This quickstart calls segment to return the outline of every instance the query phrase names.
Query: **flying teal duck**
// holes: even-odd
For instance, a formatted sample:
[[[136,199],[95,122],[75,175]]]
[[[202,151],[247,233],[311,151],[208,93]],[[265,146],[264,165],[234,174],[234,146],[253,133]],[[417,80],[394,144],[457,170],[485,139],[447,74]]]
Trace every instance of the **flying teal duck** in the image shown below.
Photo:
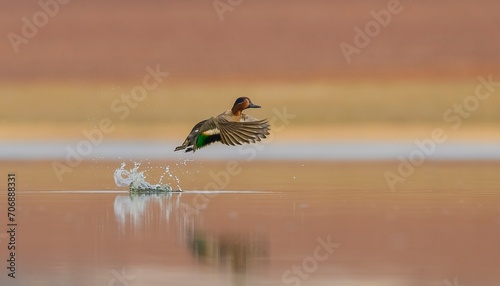
[[[264,138],[269,135],[270,125],[267,119],[259,120],[242,113],[242,111],[248,108],[259,108],[262,106],[254,105],[248,97],[239,97],[235,102],[232,108],[217,116],[214,116],[195,125],[181,146],[176,147],[174,151],[185,150],[185,152],[195,151],[212,143],[219,141],[226,145],[240,145],[246,143],[254,143]]]

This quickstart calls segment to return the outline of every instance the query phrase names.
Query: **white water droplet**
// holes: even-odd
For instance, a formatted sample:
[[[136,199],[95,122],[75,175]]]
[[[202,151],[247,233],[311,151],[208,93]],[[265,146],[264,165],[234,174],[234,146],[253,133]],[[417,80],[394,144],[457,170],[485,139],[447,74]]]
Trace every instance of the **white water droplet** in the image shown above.
[[[115,184],[119,187],[128,187],[131,189],[138,191],[151,191],[151,190],[168,192],[172,191],[172,187],[168,184],[163,184],[162,181],[164,175],[162,175],[160,179],[158,184],[152,184],[147,181],[145,176],[144,171],[139,171],[140,163],[134,162],[134,166],[132,169],[128,170],[125,169],[127,163],[122,163],[120,167],[114,171],[114,176]],[[179,185],[179,181],[177,178],[177,182]],[[169,173],[168,173],[171,177],[173,176]]]

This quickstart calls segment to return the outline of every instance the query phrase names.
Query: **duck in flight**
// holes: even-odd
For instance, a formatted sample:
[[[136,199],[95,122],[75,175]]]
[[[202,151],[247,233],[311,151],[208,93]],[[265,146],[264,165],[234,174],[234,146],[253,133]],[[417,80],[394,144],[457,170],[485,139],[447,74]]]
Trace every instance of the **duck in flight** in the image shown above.
[[[240,145],[246,143],[254,143],[264,138],[269,135],[270,125],[267,119],[259,120],[242,113],[242,111],[248,108],[262,108],[260,106],[253,104],[248,97],[239,97],[235,102],[232,108],[221,114],[202,121],[195,125],[181,146],[176,147],[174,151],[185,150],[186,153],[191,151],[194,153],[196,150],[218,141],[226,145]]]

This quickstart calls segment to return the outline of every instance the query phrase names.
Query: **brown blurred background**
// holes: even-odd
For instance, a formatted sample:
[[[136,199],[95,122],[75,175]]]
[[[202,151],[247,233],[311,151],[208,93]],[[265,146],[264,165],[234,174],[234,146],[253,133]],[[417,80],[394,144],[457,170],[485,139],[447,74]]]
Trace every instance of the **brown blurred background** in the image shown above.
[[[104,117],[110,117],[118,128],[109,138],[170,138],[181,141],[195,122],[228,109],[237,96],[246,95],[266,108],[251,113],[257,117],[271,117],[273,108],[286,108],[297,117],[282,136],[309,139],[321,136],[333,139],[351,138],[374,139],[380,138],[405,139],[428,135],[432,128],[446,126],[442,118],[443,112],[474,93],[478,77],[491,75],[500,82],[500,33],[499,2],[491,0],[475,1],[456,0],[428,1],[401,1],[401,13],[393,14],[389,24],[358,54],[352,54],[352,63],[347,63],[339,45],[344,42],[354,45],[355,27],[363,28],[373,18],[371,11],[387,10],[388,0],[364,1],[245,1],[219,16],[211,1],[70,1],[66,4],[58,4],[56,13],[25,43],[20,43],[16,54],[7,35],[12,32],[22,37],[23,16],[33,24],[33,16],[43,11],[38,1],[3,1],[1,12],[0,40],[0,121],[1,139],[28,139],[79,138],[83,128],[91,128]],[[499,93],[495,92],[464,124],[454,138],[498,139],[500,132]],[[146,66],[157,66],[170,75],[123,121],[110,110],[111,102],[142,82]],[[47,0],[42,3],[59,3]]]

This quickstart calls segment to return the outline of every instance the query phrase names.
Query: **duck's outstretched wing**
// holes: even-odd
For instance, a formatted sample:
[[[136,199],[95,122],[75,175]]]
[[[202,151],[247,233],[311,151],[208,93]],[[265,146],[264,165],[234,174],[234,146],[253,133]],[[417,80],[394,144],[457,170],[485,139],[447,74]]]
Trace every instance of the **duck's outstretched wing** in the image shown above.
[[[270,127],[269,123],[266,119],[262,120],[251,121],[237,122],[229,121],[221,117],[216,123],[219,131],[220,136],[220,140],[223,144],[230,145],[240,145],[246,143],[254,143],[259,141],[269,135]]]
[[[270,126],[267,120],[262,120],[239,122],[235,122],[222,118],[211,117],[213,118],[202,121],[195,125],[182,145],[175,148],[175,151],[184,150],[185,148],[185,152],[194,152],[198,149],[218,141],[226,145],[239,145],[247,143],[254,143],[264,138],[269,134]]]

